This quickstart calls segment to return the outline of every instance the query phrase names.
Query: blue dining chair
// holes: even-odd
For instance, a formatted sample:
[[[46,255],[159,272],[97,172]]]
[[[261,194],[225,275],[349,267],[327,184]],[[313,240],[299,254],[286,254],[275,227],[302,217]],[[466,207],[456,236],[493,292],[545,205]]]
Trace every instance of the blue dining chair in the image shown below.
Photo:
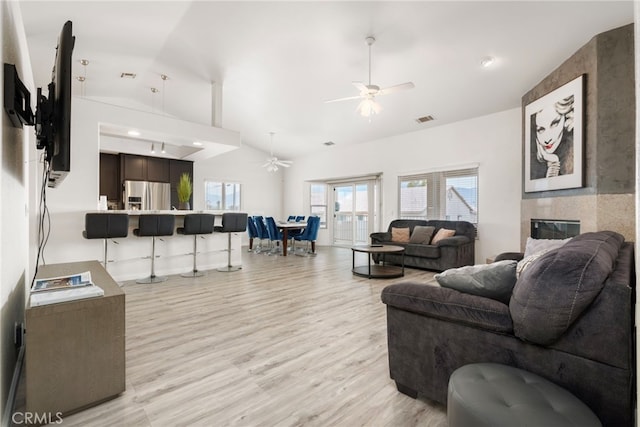
[[[280,250],[280,242],[282,239],[282,234],[278,228],[275,221],[273,217],[266,217],[265,219],[266,227],[271,243],[275,245],[269,253],[269,255],[278,254]]]
[[[248,252],[252,252],[253,250],[253,245],[254,239],[259,238],[254,218],[252,216],[248,216],[247,219],[247,231],[249,239],[249,247]]]
[[[300,254],[296,253],[296,255],[304,256],[311,255],[316,256],[315,247],[315,242],[317,239],[318,232],[320,225],[320,217],[316,216],[310,216],[307,221],[307,226],[302,233],[298,236],[294,237],[295,241],[307,241],[307,252]],[[311,243],[311,251],[308,250],[309,243]]]
[[[259,253],[264,251],[263,242],[265,240],[269,241],[269,236],[264,220],[263,216],[254,216],[254,221],[256,228],[257,233],[257,237],[260,241],[258,246],[254,252],[255,253]]]
[[[299,236],[303,231],[304,230],[300,230],[292,229],[288,231],[288,236],[291,240],[291,246],[289,246],[289,251],[294,251],[295,247],[294,242],[295,242],[294,238],[295,236]],[[305,216],[289,216],[288,222],[289,221],[301,222],[305,220]]]

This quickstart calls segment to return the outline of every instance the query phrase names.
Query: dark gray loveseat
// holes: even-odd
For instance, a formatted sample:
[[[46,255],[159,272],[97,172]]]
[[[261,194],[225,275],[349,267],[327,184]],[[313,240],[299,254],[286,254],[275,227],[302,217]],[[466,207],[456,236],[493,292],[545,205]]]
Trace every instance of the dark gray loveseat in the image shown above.
[[[387,244],[405,247],[404,262],[406,266],[415,267],[438,271],[443,271],[447,269],[469,265],[473,265],[475,261],[475,240],[476,230],[472,223],[464,221],[398,219],[391,221],[387,232],[375,232],[370,235],[372,244]],[[455,235],[440,241],[435,245],[427,244],[399,243],[391,240],[391,228],[409,228],[412,234],[414,229],[418,225],[435,227],[434,236],[440,228],[455,230]],[[390,254],[384,254],[385,262],[400,264],[402,260],[402,255]],[[381,261],[382,255],[373,253],[372,259],[377,263]]]
[[[488,362],[510,365],[535,373],[567,389],[591,408],[605,426],[632,426],[635,400],[634,292],[635,280],[633,244],[624,242],[622,236],[613,232],[596,232],[577,236],[560,248],[546,253],[524,271],[516,283],[508,305],[495,300],[425,283],[401,283],[388,286],[382,291],[382,300],[387,306],[387,318],[390,374],[399,391],[414,397],[420,394],[437,402],[446,403],[448,379],[454,370],[466,364]]]

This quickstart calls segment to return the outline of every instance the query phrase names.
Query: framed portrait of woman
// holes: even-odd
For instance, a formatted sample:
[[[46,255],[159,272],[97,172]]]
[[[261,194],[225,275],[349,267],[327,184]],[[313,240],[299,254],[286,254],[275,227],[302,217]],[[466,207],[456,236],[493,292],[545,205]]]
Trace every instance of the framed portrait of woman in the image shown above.
[[[559,189],[578,188],[583,186],[583,120],[584,116],[583,105],[583,85],[584,75],[580,76],[525,106],[524,144],[525,160],[525,192],[534,192]]]

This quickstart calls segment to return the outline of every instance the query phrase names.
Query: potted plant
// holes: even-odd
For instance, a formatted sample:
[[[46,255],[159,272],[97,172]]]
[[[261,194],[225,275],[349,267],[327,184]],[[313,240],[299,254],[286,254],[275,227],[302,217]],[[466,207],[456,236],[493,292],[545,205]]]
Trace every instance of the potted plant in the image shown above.
[[[190,208],[189,202],[192,192],[192,183],[190,177],[188,173],[183,173],[180,177],[177,188],[177,192],[179,204],[179,209],[184,210],[189,210]]]

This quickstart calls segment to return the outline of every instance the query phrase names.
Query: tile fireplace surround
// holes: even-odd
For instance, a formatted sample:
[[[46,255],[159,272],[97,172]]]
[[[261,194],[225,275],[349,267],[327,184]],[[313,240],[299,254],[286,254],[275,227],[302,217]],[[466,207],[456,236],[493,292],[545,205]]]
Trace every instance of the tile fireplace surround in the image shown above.
[[[613,230],[623,235],[627,241],[635,241],[635,194],[600,194],[598,195],[585,195],[547,198],[525,199],[521,200],[521,250],[523,250],[527,239],[531,234],[531,219],[551,219],[557,220],[580,221],[580,233],[603,230]]]

